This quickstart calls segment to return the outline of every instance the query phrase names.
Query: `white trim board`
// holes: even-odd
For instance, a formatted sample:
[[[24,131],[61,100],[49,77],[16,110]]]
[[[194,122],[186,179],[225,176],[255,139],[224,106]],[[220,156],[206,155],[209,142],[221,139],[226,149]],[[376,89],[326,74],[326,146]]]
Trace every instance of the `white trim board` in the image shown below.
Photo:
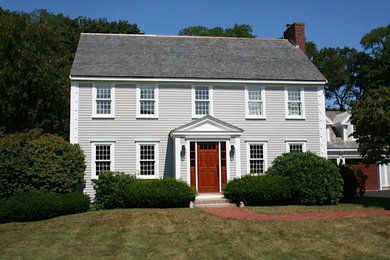
[[[127,82],[161,82],[168,83],[166,82],[173,83],[200,83],[211,84],[215,83],[238,84],[287,84],[310,85],[323,85],[327,83],[327,81],[310,81],[278,80],[251,80],[229,79],[187,79],[165,78],[143,78],[109,77],[96,77],[78,76],[74,76],[70,75],[70,80],[87,81],[104,81]]]

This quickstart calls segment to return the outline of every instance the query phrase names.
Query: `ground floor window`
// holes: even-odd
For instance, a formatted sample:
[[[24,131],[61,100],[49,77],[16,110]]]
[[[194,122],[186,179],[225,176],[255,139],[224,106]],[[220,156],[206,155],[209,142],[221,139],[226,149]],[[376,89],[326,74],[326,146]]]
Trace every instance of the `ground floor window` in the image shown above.
[[[261,174],[265,172],[266,168],[266,143],[256,142],[250,142],[252,143],[247,143],[247,169],[248,173],[253,174]]]
[[[101,142],[97,143],[93,143],[93,161],[92,178],[98,178],[100,173],[106,171],[112,171],[113,169],[113,165],[114,143],[110,142]]]
[[[138,176],[142,178],[153,178],[158,176],[158,143],[156,142],[138,142],[137,145],[137,168]]]
[[[306,142],[301,142],[294,141],[290,142],[286,142],[286,152],[297,153],[307,152],[306,151]]]

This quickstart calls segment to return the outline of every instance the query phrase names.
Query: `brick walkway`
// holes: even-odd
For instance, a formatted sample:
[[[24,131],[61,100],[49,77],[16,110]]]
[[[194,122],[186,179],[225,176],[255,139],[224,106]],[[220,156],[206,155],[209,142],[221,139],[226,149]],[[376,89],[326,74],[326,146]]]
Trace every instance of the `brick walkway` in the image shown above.
[[[203,211],[210,213],[217,216],[236,219],[255,220],[312,220],[323,219],[340,218],[357,217],[379,215],[390,215],[390,211],[384,210],[376,210],[354,211],[325,212],[317,213],[295,214],[271,215],[264,215],[251,212],[243,208],[236,208],[202,208]]]

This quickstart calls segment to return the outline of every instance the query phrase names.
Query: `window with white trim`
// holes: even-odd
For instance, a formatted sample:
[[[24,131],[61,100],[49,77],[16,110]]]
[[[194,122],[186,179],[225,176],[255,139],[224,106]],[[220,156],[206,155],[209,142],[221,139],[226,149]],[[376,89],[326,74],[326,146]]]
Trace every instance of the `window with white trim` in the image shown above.
[[[137,86],[137,117],[150,117],[154,118],[158,117],[158,89],[156,85],[150,84],[151,85],[145,84],[141,84]]]
[[[158,177],[158,143],[156,142],[140,142],[138,143],[137,144],[137,168],[138,176],[141,178],[154,178]]]
[[[265,117],[264,92],[264,88],[262,87],[246,87],[245,90],[246,113],[246,118],[263,118]]]
[[[98,178],[100,173],[106,171],[110,171],[114,170],[113,163],[114,144],[110,142],[103,142],[99,143],[93,143],[93,157],[92,178]]]
[[[266,168],[266,143],[254,142],[250,142],[252,143],[247,143],[247,169],[248,173],[255,174],[262,174],[265,172]]]
[[[93,116],[96,117],[114,117],[114,108],[115,110],[114,101],[114,88],[112,84],[102,83],[95,83],[93,89]]]
[[[286,101],[287,99],[287,117],[290,118],[303,118],[304,116],[303,92],[303,88],[287,88]]]
[[[306,142],[298,142],[294,141],[292,142],[286,142],[286,151],[288,152],[295,153],[299,153],[306,152]]]
[[[199,85],[197,86],[193,86],[193,117],[201,117],[207,115],[212,115],[212,88],[209,86],[203,86]]]

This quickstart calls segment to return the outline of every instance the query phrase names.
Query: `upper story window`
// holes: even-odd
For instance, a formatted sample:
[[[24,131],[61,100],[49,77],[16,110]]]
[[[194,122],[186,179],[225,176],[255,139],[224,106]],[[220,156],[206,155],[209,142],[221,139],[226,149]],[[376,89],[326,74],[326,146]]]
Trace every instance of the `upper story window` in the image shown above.
[[[138,142],[137,145],[137,168],[138,176],[141,178],[156,178],[158,175],[158,142]]]
[[[158,88],[154,85],[140,84],[142,85],[138,85],[137,90],[137,117],[157,118],[158,116]]]
[[[287,118],[304,118],[304,104],[303,99],[304,101],[303,94],[303,88],[286,88],[286,99],[287,103],[286,108],[287,108],[286,115]]]
[[[245,91],[246,113],[246,118],[265,118],[265,102],[264,88],[262,87],[246,87]]]
[[[208,86],[193,86],[193,90],[192,88],[193,94],[193,117],[201,117],[207,115],[212,115],[212,110],[213,106],[212,101],[212,87]]]
[[[113,163],[114,147],[114,143],[112,142],[103,142],[99,143],[93,143],[92,150],[93,148],[93,157],[92,174],[92,178],[98,178],[100,173],[106,171],[110,171],[114,170]]]
[[[255,174],[261,174],[265,172],[266,168],[266,143],[262,142],[249,142],[251,143],[247,143],[247,169],[248,173]]]
[[[100,84],[94,84],[93,91],[93,117],[110,117],[108,118],[114,117],[115,102],[114,95],[114,88],[112,84],[102,83],[98,83]]]

